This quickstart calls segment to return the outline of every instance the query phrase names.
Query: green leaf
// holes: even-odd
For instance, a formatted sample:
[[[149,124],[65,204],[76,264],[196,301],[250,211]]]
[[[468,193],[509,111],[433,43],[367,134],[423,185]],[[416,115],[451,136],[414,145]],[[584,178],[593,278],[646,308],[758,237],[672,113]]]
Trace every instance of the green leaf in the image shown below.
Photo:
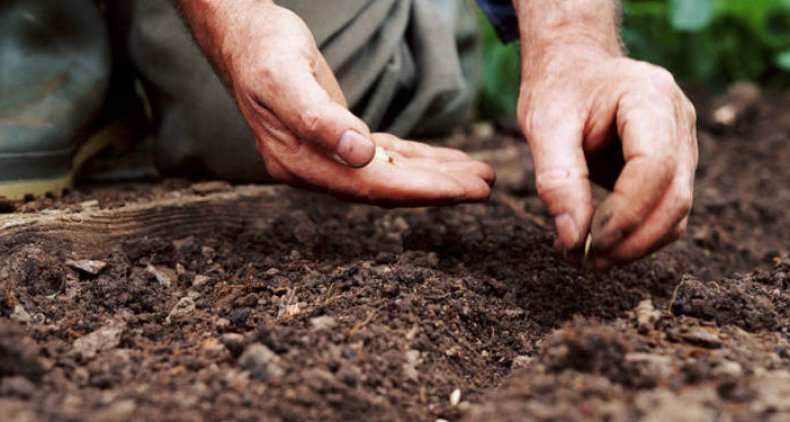
[[[790,50],[786,50],[776,55],[775,60],[776,65],[782,70],[790,72]]]
[[[707,27],[712,22],[714,10],[712,0],[670,0],[670,15],[672,26],[675,30],[695,32],[699,31]]]

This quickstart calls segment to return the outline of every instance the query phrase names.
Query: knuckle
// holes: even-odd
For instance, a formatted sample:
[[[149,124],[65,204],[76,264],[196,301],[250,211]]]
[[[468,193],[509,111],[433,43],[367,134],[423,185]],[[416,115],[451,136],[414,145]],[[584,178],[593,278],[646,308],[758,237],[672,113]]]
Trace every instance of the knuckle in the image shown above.
[[[690,193],[684,191],[678,198],[679,204],[679,213],[684,216],[689,214],[691,212],[693,205],[693,199]]]
[[[585,174],[576,169],[553,169],[539,172],[536,176],[536,187],[539,197],[545,202],[553,202],[557,197],[561,195],[569,189],[578,184],[581,180],[587,178]]]
[[[674,200],[675,208],[675,215],[684,218],[689,215],[692,209],[693,205],[693,193],[688,189],[681,186],[684,184],[679,184],[679,188],[675,189],[675,196]]]
[[[273,55],[268,57],[257,65],[257,70],[258,80],[260,84],[261,95],[268,96],[279,96],[281,84],[279,83],[279,79],[282,67],[279,60],[276,55]]]
[[[683,94],[682,106],[683,104],[683,111],[690,120],[692,127],[696,126],[698,115],[696,108],[692,102]]]
[[[522,130],[528,142],[541,139],[549,135],[558,126],[558,122],[570,118],[569,113],[559,107],[550,105],[532,107],[526,112],[522,124]]]
[[[674,232],[675,238],[679,237],[685,233],[687,231],[689,222],[688,219],[684,219],[679,223]]]
[[[663,68],[651,64],[651,71],[650,78],[659,89],[667,91],[674,91],[678,89],[677,84],[674,77],[671,72]]]
[[[688,223],[687,222],[683,222],[676,228],[675,233],[675,237],[678,238],[682,236],[687,231],[688,227]]]
[[[640,211],[640,207],[631,206],[627,206],[620,209],[619,221],[619,225],[621,229],[624,233],[630,233],[634,231],[640,224],[644,219],[643,211]]]
[[[298,133],[308,140],[313,140],[320,137],[320,130],[321,114],[314,109],[308,109],[301,112],[298,121],[298,126],[296,129]]]
[[[660,180],[667,182],[670,182],[677,166],[677,158],[669,151],[666,152],[658,153],[654,156],[651,159],[656,170],[656,175],[664,177]]]
[[[535,111],[528,106],[524,106],[525,111],[523,111],[524,118],[521,121],[521,129],[528,141],[532,140],[533,138],[538,137],[540,133],[544,131],[543,129],[546,119],[541,112]]]

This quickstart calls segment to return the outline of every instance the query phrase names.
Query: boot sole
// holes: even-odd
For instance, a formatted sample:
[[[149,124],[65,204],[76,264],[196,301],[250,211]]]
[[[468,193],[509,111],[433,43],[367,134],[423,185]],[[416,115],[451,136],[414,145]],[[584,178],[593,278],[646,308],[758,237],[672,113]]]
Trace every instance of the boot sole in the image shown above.
[[[135,119],[121,119],[108,124],[89,138],[87,142],[81,145],[73,155],[71,169],[68,173],[56,177],[48,178],[0,182],[0,197],[9,200],[23,200],[48,196],[58,198],[62,196],[66,190],[73,188],[76,177],[83,166],[92,158],[101,152],[112,146],[118,147],[132,144],[135,129],[129,130],[130,126],[136,123]]]

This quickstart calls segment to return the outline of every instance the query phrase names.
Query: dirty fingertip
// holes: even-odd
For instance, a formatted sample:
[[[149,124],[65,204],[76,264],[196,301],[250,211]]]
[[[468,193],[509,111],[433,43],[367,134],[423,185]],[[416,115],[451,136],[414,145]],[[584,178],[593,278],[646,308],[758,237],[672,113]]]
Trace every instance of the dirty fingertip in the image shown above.
[[[555,246],[561,249],[568,250],[578,247],[581,238],[581,234],[579,231],[579,227],[571,215],[566,212],[555,217],[555,225],[558,237]]]
[[[349,130],[342,135],[337,145],[335,156],[338,161],[345,165],[356,168],[365,166],[374,158],[376,151],[376,147],[372,140],[353,130]]]
[[[592,238],[592,248],[597,251],[605,251],[610,249],[623,238],[623,232],[619,230],[611,230],[610,224],[614,215],[614,197],[610,197],[603,201],[599,207],[595,210],[590,230]]]

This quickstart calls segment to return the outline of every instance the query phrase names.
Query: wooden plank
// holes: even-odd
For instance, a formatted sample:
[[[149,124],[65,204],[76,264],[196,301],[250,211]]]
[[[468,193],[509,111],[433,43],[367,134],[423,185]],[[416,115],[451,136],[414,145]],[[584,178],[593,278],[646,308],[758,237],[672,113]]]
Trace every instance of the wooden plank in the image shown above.
[[[110,209],[88,208],[78,212],[53,210],[30,214],[8,214],[0,216],[0,259],[12,254],[21,247],[33,243],[40,245],[46,250],[50,247],[66,248],[78,253],[94,251],[115,247],[121,243],[148,238],[158,238],[166,241],[192,236],[232,234],[241,231],[247,224],[266,224],[289,208],[296,193],[291,189],[280,186],[243,186],[203,195],[188,191],[174,191],[169,196]]]

